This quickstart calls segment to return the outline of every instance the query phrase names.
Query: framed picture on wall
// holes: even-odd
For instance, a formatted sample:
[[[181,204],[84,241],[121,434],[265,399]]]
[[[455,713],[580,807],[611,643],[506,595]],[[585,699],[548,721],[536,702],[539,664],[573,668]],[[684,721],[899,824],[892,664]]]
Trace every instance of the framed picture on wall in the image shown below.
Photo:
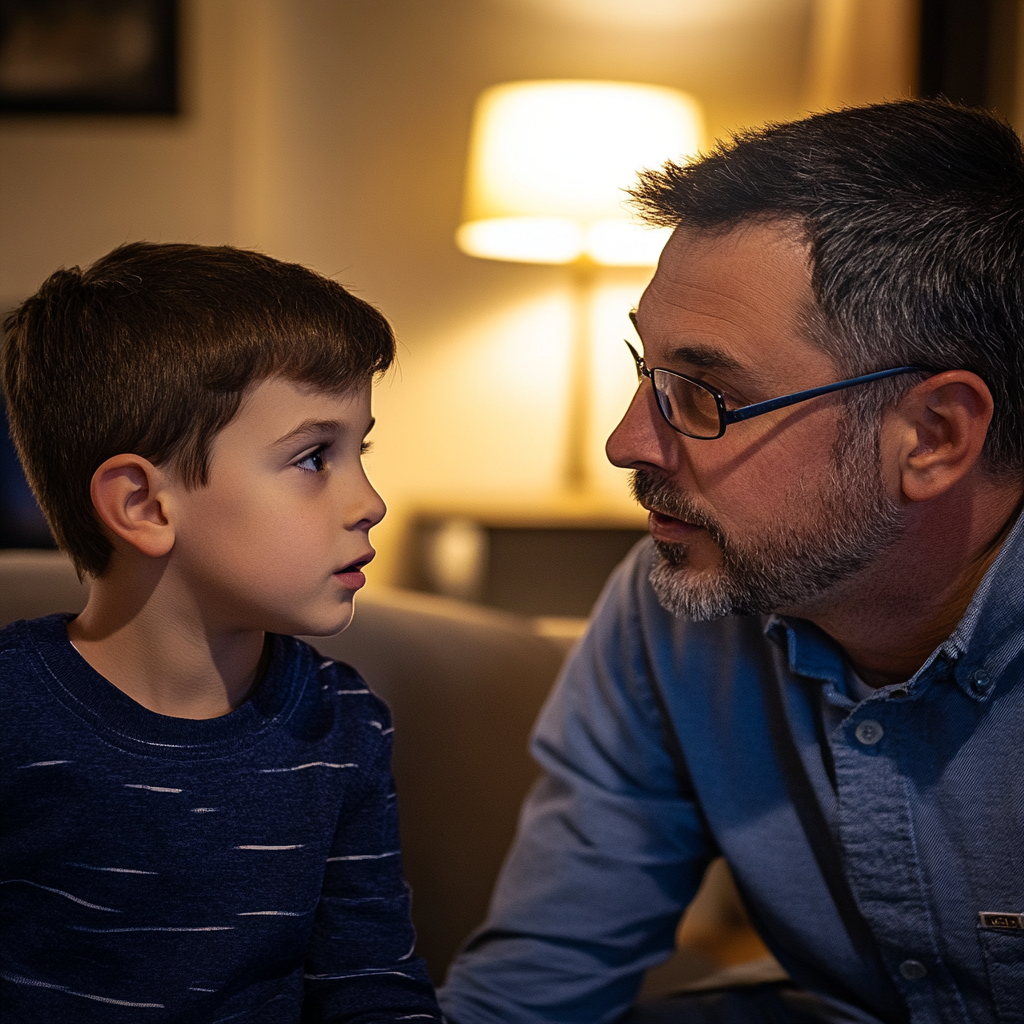
[[[179,112],[177,3],[173,0],[0,0],[0,114],[174,114]]]

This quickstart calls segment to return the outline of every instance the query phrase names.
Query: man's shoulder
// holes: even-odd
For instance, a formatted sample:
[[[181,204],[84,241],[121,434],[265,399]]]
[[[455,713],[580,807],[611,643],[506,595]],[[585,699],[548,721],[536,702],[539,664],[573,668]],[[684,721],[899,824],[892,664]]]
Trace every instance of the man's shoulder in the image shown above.
[[[670,627],[673,618],[659,603],[649,580],[650,573],[657,556],[653,541],[648,537],[637,542],[611,574],[595,606],[592,618],[594,622],[601,619],[604,630],[611,629],[614,621],[634,632],[639,618],[642,624],[655,631],[664,630]]]
[[[613,572],[595,608],[589,632],[597,639],[634,649],[642,647],[651,652],[679,651],[685,648],[705,648],[725,658],[739,647],[761,646],[766,640],[766,617],[758,615],[731,615],[707,621],[693,621],[674,614],[661,605],[649,578],[658,556],[652,539],[646,538],[636,544]]]
[[[764,616],[737,615],[699,622],[679,617],[662,607],[647,576],[657,555],[652,543],[645,541],[637,545],[613,573],[595,610],[583,639],[567,661],[542,720],[542,727],[562,731],[568,721],[586,721],[590,730],[599,719],[614,744],[623,730],[661,746],[667,717],[680,715],[693,726],[704,729],[716,706],[749,700],[770,657]]]

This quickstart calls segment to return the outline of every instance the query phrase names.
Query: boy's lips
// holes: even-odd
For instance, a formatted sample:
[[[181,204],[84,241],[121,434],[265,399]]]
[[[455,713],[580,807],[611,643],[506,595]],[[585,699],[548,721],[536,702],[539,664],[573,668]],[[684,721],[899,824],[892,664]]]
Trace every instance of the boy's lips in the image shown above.
[[[371,551],[334,572],[333,576],[347,589],[359,589],[365,584],[366,580],[362,570],[374,557],[375,551]]]

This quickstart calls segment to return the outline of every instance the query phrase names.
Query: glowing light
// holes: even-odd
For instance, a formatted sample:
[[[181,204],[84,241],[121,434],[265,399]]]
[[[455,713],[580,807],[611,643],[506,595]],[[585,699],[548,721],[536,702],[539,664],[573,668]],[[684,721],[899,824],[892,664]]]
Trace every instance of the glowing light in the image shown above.
[[[677,90],[633,83],[567,80],[508,83],[486,90],[477,102],[467,175],[464,222],[457,234],[457,244],[470,255],[525,262],[567,263],[585,256],[604,265],[652,265],[656,260],[665,236],[642,228],[634,222],[623,203],[639,169],[660,167],[667,159],[684,160],[696,153],[703,135],[702,113],[695,99]]]
[[[567,218],[555,217],[522,217],[508,216],[471,221],[459,227],[456,236],[457,245],[467,254],[479,257],[524,262],[561,264],[573,261],[584,251],[584,233],[579,224]]]
[[[591,224],[587,232],[586,253],[597,264],[617,266],[650,266],[656,264],[661,252],[671,233],[671,228],[651,228],[629,221],[606,219]]]
[[[767,11],[793,6],[800,0],[498,0],[506,5],[530,9],[569,21],[621,28],[670,28],[726,23]]]

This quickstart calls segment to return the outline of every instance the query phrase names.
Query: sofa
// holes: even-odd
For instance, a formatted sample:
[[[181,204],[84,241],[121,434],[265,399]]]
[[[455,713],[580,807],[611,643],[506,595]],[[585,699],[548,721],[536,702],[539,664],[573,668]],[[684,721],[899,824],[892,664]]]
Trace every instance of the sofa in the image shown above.
[[[357,597],[354,621],[346,631],[333,637],[307,638],[324,655],[353,664],[392,708],[396,730],[394,770],[399,793],[405,869],[413,891],[413,914],[419,938],[418,947],[437,982],[466,936],[485,916],[490,891],[515,829],[520,803],[538,773],[526,750],[529,730],[573,639],[572,628],[555,635],[544,622],[442,597],[371,585]],[[681,947],[670,962],[649,973],[643,995],[652,996],[683,986],[705,986],[713,971],[763,956],[765,952],[749,928],[723,864],[708,872],[705,886],[681,925]],[[85,605],[88,587],[80,583],[69,561],[56,551],[0,551],[0,625],[57,611],[79,612]]]

